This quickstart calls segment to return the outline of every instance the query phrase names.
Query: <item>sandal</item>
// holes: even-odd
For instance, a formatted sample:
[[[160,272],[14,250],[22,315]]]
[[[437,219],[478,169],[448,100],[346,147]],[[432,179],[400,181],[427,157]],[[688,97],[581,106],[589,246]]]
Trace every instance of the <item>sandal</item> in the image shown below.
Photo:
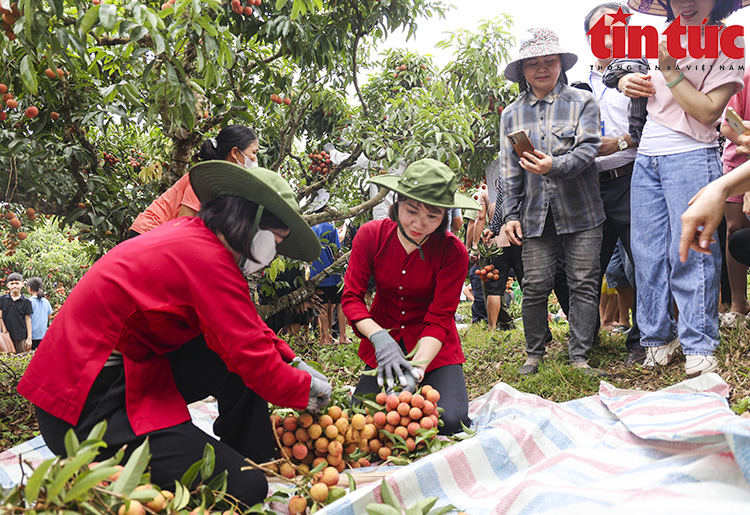
[[[719,323],[721,328],[730,329],[735,327],[741,323],[748,323],[748,315],[737,312],[729,312],[719,315]]]

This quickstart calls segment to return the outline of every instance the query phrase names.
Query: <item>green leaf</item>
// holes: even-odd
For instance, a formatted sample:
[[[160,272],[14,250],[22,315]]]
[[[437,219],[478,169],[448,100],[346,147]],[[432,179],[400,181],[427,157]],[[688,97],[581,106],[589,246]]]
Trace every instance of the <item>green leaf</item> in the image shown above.
[[[66,492],[63,498],[63,503],[75,502],[81,494],[88,491],[99,483],[117,472],[117,467],[113,466],[99,466],[94,469],[81,475],[76,481],[72,488]]]
[[[187,506],[190,500],[190,493],[189,489],[179,482],[175,481],[174,498],[171,502],[172,502],[172,510],[176,512],[177,511],[181,510]]]
[[[381,485],[381,496],[384,502],[385,503],[395,508],[400,508],[401,505],[397,498],[395,493],[390,485],[385,481],[387,480],[382,480]]]
[[[148,439],[146,439],[131,455],[126,464],[119,477],[112,485],[112,492],[125,495],[129,494],[140,483],[141,477],[147,467],[150,457]]]
[[[373,503],[366,507],[366,512],[371,515],[401,515],[401,510],[386,505]]]
[[[428,497],[430,498],[421,499],[411,508],[415,508],[419,511],[417,513],[420,515],[427,512],[432,509],[432,508],[438,500],[438,497]]]
[[[210,444],[206,444],[204,448],[201,471],[201,477],[204,482],[208,480],[212,475],[214,470],[215,464],[215,453],[213,448]]]
[[[67,457],[68,456],[74,456],[77,452],[80,444],[78,439],[73,429],[72,428],[67,431],[64,442]]]
[[[127,101],[131,103],[136,105],[140,105],[141,101],[136,87],[132,83],[128,82],[121,82],[118,88]]]
[[[347,474],[348,478],[349,490],[350,492],[354,492],[356,489],[356,483],[354,478],[352,474]]]
[[[203,461],[199,460],[191,465],[182,477],[180,481],[181,484],[189,488],[192,486],[196,479],[199,472],[203,465]]]
[[[155,47],[155,53],[158,55],[163,53],[166,48],[166,44],[164,39],[156,28],[149,29],[150,34]]]
[[[278,11],[280,11],[286,4],[288,0],[276,0],[275,10]]]
[[[87,35],[99,19],[99,12],[102,5],[95,5],[89,9],[84,16],[80,19],[78,27],[78,32],[80,37],[83,38]]]
[[[40,487],[50,467],[57,458],[52,458],[47,460],[46,460],[38,466],[32,475],[28,480],[26,485],[25,492],[26,499],[30,502],[38,498]]]
[[[69,459],[62,468],[47,489],[47,495],[49,499],[53,499],[57,497],[59,493],[70,478],[81,470],[83,466],[91,461],[98,453],[98,449],[88,451],[78,454]]]
[[[38,94],[38,79],[32,62],[29,54],[26,54],[22,60],[20,65],[21,77],[25,87],[30,93],[34,95]]]
[[[107,30],[111,30],[114,26],[117,21],[117,9],[116,5],[107,3],[103,3],[98,7],[100,7],[99,14],[99,19],[102,26]]]
[[[102,440],[106,431],[107,425],[106,419],[96,424],[89,433],[87,437],[87,441],[90,440]]]

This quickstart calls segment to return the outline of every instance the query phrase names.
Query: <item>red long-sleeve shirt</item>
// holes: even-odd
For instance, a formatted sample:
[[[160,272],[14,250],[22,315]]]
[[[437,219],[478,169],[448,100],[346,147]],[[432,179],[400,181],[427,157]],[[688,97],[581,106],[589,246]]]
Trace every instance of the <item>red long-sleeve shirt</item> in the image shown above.
[[[403,338],[407,351],[411,351],[421,337],[432,336],[444,344],[427,370],[451,364],[459,364],[465,361],[454,320],[468,266],[468,253],[461,241],[450,233],[441,234],[433,233],[422,247],[425,258],[423,262],[417,249],[408,255],[397,237],[397,223],[388,219],[367,222],[358,231],[354,239],[346,274],[342,302],[344,313],[352,323],[371,317],[397,341]],[[364,362],[372,367],[377,366],[374,350],[369,340],[362,338],[358,354]],[[377,291],[370,309],[365,304],[364,297],[371,274],[375,277]]]
[[[183,217],[166,223],[144,235],[123,242],[97,261],[74,288],[47,332],[44,343],[36,353],[19,384],[18,391],[35,405],[55,416],[72,424],[77,422],[92,385],[112,350],[123,353],[126,382],[126,406],[129,420],[137,436],[190,420],[185,402],[176,387],[167,354],[202,333],[209,347],[219,355],[230,371],[238,374],[247,386],[267,401],[280,406],[302,409],[307,406],[310,387],[310,375],[287,364],[296,356],[287,344],[276,336],[259,317],[250,297],[247,284],[231,253],[199,218]]]

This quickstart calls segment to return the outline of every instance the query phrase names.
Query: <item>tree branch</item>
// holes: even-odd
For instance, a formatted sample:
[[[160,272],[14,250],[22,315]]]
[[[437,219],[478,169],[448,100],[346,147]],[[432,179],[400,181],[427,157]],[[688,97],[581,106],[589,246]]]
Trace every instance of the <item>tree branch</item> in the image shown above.
[[[316,288],[320,282],[337,272],[337,269],[344,265],[348,260],[350,252],[347,252],[334,261],[330,266],[314,277],[304,286],[265,305],[258,306],[257,310],[260,317],[265,320],[282,310],[290,308],[303,302],[314,294]]]
[[[321,212],[311,214],[303,215],[303,217],[308,224],[312,226],[325,222],[347,219],[352,218],[365,211],[370,209],[380,203],[385,197],[389,190],[381,188],[376,196],[363,203],[343,211],[340,211],[328,208]]]

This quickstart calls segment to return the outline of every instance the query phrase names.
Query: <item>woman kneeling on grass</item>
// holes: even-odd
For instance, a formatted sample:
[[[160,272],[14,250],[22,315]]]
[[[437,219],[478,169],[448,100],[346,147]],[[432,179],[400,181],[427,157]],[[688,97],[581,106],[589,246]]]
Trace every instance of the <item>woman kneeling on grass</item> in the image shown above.
[[[468,397],[462,366],[464,359],[454,319],[468,267],[468,251],[458,238],[446,231],[448,223],[447,208],[478,209],[478,203],[455,192],[457,185],[455,175],[447,166],[432,159],[423,159],[409,165],[403,175],[389,175],[372,178],[371,182],[396,192],[399,200],[390,207],[389,218],[368,222],[361,227],[354,238],[342,300],[344,313],[361,339],[359,354],[369,369],[377,368],[377,378],[367,375],[361,376],[355,394],[375,393],[386,383],[389,389],[393,389],[395,376],[404,388],[414,391],[418,382],[423,381],[437,389],[440,394],[439,407],[444,408],[442,434],[461,432],[461,423],[468,424]],[[365,301],[370,276],[375,277],[376,295],[369,310]],[[404,358],[418,345],[413,366]]]
[[[312,262],[322,251],[317,237],[300,215],[295,195],[289,185],[275,173],[258,167],[251,172],[227,161],[210,161],[191,168],[190,181],[202,205],[197,217],[180,217],[119,245],[97,261],[71,292],[20,382],[18,391],[36,406],[39,428],[48,446],[56,454],[65,455],[65,435],[71,427],[81,441],[99,421],[108,421],[103,440],[108,444],[98,457],[105,460],[126,444],[126,457],[148,437],[151,455],[150,470],[152,482],[162,488],[173,487],[192,463],[201,460],[205,444],[210,443],[215,449],[215,474],[227,470],[227,492],[249,507],[267,497],[268,483],[260,470],[242,471],[246,457],[263,462],[276,454],[267,403],[297,409],[319,410],[330,401],[331,387],[324,376],[306,365],[258,316],[244,276],[267,266],[277,253]],[[186,404],[211,396],[217,398],[219,414],[213,428],[220,442],[192,424]]]

